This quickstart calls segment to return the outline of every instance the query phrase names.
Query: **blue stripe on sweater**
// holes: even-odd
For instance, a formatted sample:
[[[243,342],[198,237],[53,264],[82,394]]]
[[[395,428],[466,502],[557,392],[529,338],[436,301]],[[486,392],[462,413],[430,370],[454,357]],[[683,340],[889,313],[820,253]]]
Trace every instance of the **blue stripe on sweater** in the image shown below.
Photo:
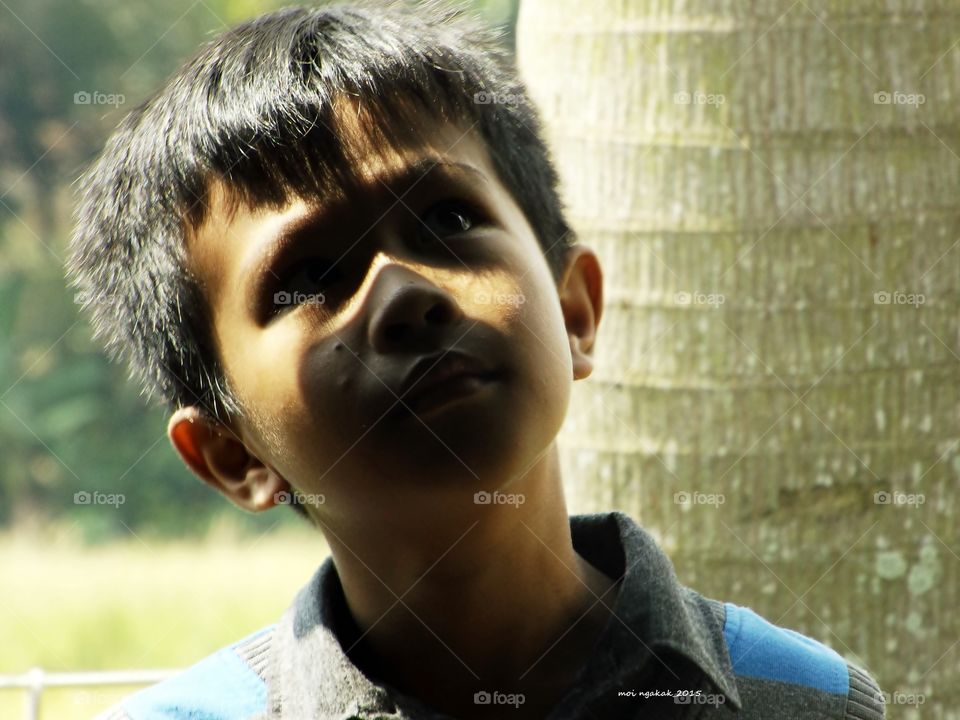
[[[265,711],[267,703],[267,691],[265,683],[233,650],[235,644],[219,651],[171,678],[134,694],[122,704],[131,720],[236,720],[254,716]],[[269,630],[267,628],[240,641],[241,643]]]
[[[726,618],[724,633],[735,675],[783,682],[846,696],[849,691],[849,679],[846,662],[839,654],[823,644],[796,632],[773,625],[749,609],[725,602]]]

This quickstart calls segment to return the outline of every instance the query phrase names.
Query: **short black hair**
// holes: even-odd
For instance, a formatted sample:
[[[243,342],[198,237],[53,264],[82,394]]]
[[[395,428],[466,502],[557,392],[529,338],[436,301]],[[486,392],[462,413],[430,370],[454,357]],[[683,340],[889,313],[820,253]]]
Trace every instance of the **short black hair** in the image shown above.
[[[334,101],[355,97],[387,136],[399,121],[412,122],[411,107],[444,121],[453,119],[479,131],[501,180],[521,208],[536,235],[556,281],[566,250],[574,241],[558,195],[557,176],[542,136],[540,121],[499,34],[460,7],[432,0],[416,5],[364,2],[316,7],[290,7],[246,21],[208,43],[155,94],[123,119],[82,179],[67,274],[111,359],[124,361],[146,395],[164,401],[170,409],[194,404],[221,422],[243,413],[217,354],[204,290],[186,266],[185,237],[203,222],[211,180],[220,180],[250,207],[282,205],[291,195],[322,197],[351,176],[344,138],[335,133]]]

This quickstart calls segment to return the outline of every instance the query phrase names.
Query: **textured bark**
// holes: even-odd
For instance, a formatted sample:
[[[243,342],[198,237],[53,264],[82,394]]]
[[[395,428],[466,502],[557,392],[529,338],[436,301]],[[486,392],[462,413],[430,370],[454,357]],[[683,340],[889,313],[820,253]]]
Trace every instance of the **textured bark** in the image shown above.
[[[597,250],[605,271],[606,295],[593,378],[577,383],[561,446],[572,511],[623,509],[661,537],[683,580],[708,595],[750,606],[773,621],[815,636],[873,672],[892,699],[888,717],[960,718],[960,554],[955,497],[960,475],[960,2],[648,2],[640,0],[522,0],[517,37],[520,70],[544,116],[571,219],[581,241]],[[924,694],[924,705],[910,705],[908,695]]]

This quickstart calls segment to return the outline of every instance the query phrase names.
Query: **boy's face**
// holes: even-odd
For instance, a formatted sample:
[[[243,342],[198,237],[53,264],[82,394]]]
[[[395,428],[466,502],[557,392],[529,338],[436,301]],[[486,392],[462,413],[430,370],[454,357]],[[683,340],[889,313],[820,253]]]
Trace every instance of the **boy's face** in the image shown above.
[[[589,354],[600,313],[600,271],[595,255],[582,245],[571,250],[560,293],[533,232],[519,207],[498,179],[482,140],[462,126],[430,122],[403,150],[384,150],[354,142],[358,182],[335,200],[316,204],[296,197],[279,209],[251,209],[240,203],[229,213],[225,186],[212,186],[207,221],[188,237],[188,263],[205,288],[218,349],[227,377],[246,413],[224,437],[206,436],[180,412],[171,419],[171,439],[195,471],[239,504],[252,510],[269,507],[278,488],[323,497],[307,508],[314,517],[365,518],[411,503],[473,506],[475,491],[500,489],[530,468],[551,446],[567,411],[572,379],[590,374]],[[432,408],[410,412],[414,392],[399,402],[403,386],[423,373],[411,371],[417,360],[452,348],[471,356],[486,374],[441,390]],[[287,244],[282,253],[274,253],[281,238]]]

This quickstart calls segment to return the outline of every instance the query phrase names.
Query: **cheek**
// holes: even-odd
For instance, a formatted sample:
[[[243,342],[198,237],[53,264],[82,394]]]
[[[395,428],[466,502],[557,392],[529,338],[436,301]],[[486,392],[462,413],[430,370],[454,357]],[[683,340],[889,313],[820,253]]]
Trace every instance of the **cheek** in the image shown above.
[[[523,337],[528,361],[532,364],[542,392],[559,400],[564,407],[569,396],[573,375],[573,365],[563,316],[555,286],[551,283],[541,285],[529,290],[527,297],[535,299],[524,304],[522,313],[517,319],[517,331]]]
[[[515,355],[519,363],[515,384],[514,418],[518,426],[528,428],[524,449],[528,457],[536,456],[555,440],[564,423],[569,407],[572,391],[573,366],[563,318],[555,286],[549,279],[547,283],[530,283],[525,292],[526,301],[512,322],[511,335],[518,347]]]
[[[474,319],[494,327],[501,336],[507,338],[512,347],[511,355],[519,380],[517,391],[542,411],[565,413],[573,377],[573,365],[562,310],[554,281],[547,268],[526,264],[532,269],[519,275],[507,273],[487,273],[473,281],[468,299],[473,304],[463,309]]]
[[[264,446],[262,459],[289,480],[293,481],[303,473],[304,467],[315,466],[316,458],[327,452],[329,433],[309,430],[316,420],[314,409],[331,404],[331,398],[316,394],[325,391],[331,395],[336,387],[320,386],[308,396],[302,384],[302,370],[310,355],[310,349],[305,337],[294,331],[294,324],[288,324],[241,344],[233,356],[234,361],[228,371],[228,375],[252,426]]]
[[[459,278],[462,287],[451,287],[451,291],[458,297],[467,316],[500,331],[505,335],[523,334],[525,326],[532,329],[535,325],[540,334],[551,336],[550,341],[556,342],[555,324],[562,321],[555,289],[543,287],[543,281],[535,269],[525,272],[496,269]],[[517,259],[516,264],[523,260]]]

